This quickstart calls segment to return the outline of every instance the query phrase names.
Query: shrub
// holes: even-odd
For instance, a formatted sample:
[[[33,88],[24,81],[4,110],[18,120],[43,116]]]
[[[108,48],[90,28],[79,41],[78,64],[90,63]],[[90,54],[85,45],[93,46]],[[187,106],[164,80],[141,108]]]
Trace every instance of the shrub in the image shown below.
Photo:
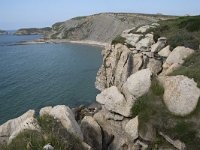
[[[126,39],[126,38],[119,36],[117,36],[112,42],[112,43],[110,44],[115,45],[119,43],[123,44],[124,46]]]

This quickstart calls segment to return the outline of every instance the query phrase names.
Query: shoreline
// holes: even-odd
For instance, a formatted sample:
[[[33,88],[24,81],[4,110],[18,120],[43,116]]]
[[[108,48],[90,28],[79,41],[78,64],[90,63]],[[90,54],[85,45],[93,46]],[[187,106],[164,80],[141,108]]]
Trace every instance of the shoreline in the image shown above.
[[[87,45],[102,47],[104,47],[109,43],[100,42],[89,40],[88,40],[72,41],[64,39],[47,39],[42,38],[38,39],[30,41],[22,41],[15,44],[13,45],[24,45],[37,44],[41,44],[48,43],[53,44],[68,43],[80,44]]]

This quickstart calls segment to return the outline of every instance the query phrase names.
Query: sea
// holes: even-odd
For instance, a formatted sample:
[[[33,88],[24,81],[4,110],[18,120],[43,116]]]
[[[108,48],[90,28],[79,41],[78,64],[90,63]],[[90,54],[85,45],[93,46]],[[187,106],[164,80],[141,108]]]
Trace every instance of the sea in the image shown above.
[[[76,107],[80,105],[88,105],[95,102],[95,97],[100,92],[96,90],[94,85],[97,72],[102,62],[101,52],[102,48],[93,46],[78,44],[67,43],[53,44],[43,44],[21,45],[17,43],[21,42],[36,39],[41,37],[41,35],[35,35],[19,36],[11,34],[7,35],[0,35],[0,125],[10,119],[17,117],[21,115],[30,109],[36,110],[37,114],[41,108],[46,106],[65,105],[72,107]]]

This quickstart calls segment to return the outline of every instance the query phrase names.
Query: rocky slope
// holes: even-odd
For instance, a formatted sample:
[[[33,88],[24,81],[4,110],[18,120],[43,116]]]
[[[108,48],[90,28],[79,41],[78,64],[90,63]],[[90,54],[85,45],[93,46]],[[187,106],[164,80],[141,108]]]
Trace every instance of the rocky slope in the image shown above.
[[[171,16],[153,15],[136,14],[120,13],[100,13],[102,14],[90,15],[92,16],[79,17],[73,18],[64,22],[55,23],[52,27],[52,32],[49,36],[52,38],[58,38],[72,40],[89,40],[103,42],[109,42],[115,37],[120,34],[124,30],[130,28],[135,27],[146,24],[150,24],[150,23],[165,19],[173,18],[175,18]]]
[[[35,35],[39,34],[46,35],[50,33],[51,32],[51,28],[50,27],[47,27],[43,28],[25,28],[17,30],[15,34],[18,35]]]
[[[97,75],[96,86],[101,92],[95,97],[98,104],[87,107],[82,106],[71,110],[68,106],[61,105],[53,107],[49,106],[41,109],[40,114],[38,118],[34,117],[34,111],[29,111],[20,117],[9,121],[0,126],[0,143],[7,143],[8,145],[3,145],[1,149],[12,149],[12,146],[23,146],[23,149],[35,147],[53,150],[54,149],[71,149],[82,150],[86,149],[103,150],[143,150],[150,149],[163,150],[167,149],[174,150],[200,150],[200,123],[199,119],[200,115],[200,73],[199,69],[200,59],[200,52],[181,45],[171,49],[167,37],[158,37],[152,30],[161,27],[157,22],[151,24],[138,27],[133,27],[122,32],[121,36],[116,38],[111,45],[106,46],[102,52],[103,58],[103,63]],[[31,140],[37,138],[37,141]],[[28,130],[28,133],[23,133]],[[33,134],[37,132],[37,135]]]

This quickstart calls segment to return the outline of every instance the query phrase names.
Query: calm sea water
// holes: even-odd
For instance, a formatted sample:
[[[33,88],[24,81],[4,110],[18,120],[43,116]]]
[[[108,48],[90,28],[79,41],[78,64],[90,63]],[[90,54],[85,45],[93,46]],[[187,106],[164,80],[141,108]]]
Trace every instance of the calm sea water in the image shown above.
[[[95,101],[95,97],[98,92],[95,88],[94,84],[96,75],[97,72],[102,60],[101,55],[101,48],[97,47],[75,44],[46,44],[24,45],[11,45],[17,42],[38,38],[38,36],[24,36],[4,35],[0,37],[0,125],[9,119],[10,119],[18,116],[30,109],[34,109],[38,111],[41,107],[52,105],[64,104],[73,107],[82,104],[88,104]]]

